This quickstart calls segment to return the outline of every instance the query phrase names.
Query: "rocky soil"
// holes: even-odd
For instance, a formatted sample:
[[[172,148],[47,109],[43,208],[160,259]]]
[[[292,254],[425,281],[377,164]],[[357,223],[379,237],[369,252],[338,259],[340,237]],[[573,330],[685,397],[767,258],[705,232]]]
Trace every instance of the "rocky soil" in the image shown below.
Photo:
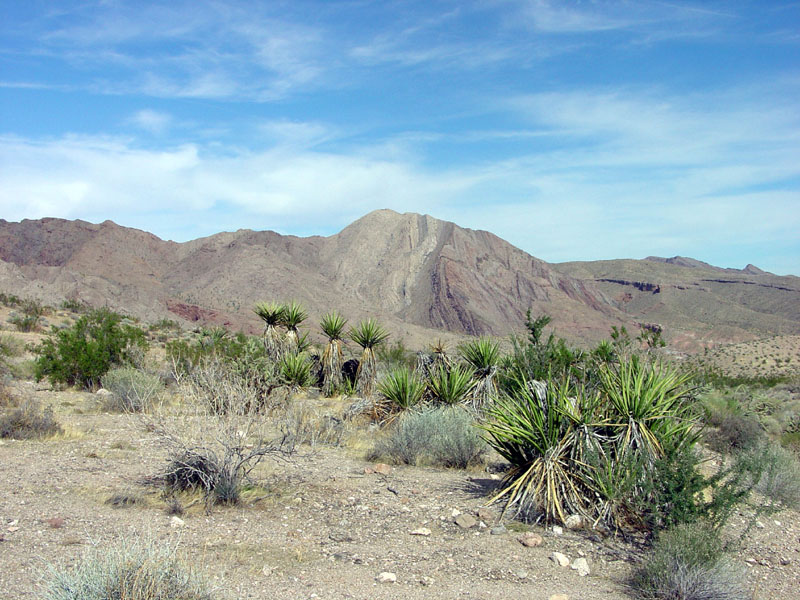
[[[628,599],[625,581],[641,554],[636,546],[589,532],[547,528],[500,521],[497,510],[483,507],[498,481],[495,473],[375,465],[352,447],[306,446],[292,460],[268,463],[258,474],[264,485],[247,493],[245,503],[232,507],[194,505],[179,517],[167,514],[161,493],[141,480],[159,472],[165,464],[165,450],[136,416],[100,413],[95,395],[78,392],[53,392],[30,382],[18,382],[16,394],[34,396],[53,407],[68,431],[63,437],[44,441],[0,440],[0,589],[4,598],[37,598],[39,582],[51,564],[74,565],[90,546],[101,548],[140,535],[175,544],[214,583],[221,598],[262,599],[517,598]],[[800,598],[800,514],[788,511],[761,521],[736,559],[747,572],[755,598]],[[123,496],[137,500],[131,505],[120,501]],[[743,516],[733,519],[736,528],[745,521]]]

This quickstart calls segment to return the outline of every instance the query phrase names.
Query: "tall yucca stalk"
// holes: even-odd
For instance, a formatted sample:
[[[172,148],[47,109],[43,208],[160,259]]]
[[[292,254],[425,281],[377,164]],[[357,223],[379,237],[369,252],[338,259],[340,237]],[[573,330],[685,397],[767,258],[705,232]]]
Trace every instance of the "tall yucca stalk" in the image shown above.
[[[323,391],[326,396],[331,396],[340,388],[342,380],[342,364],[343,360],[342,349],[342,335],[347,321],[335,311],[323,315],[320,325],[323,332],[328,338],[328,343],[322,355],[323,387]]]
[[[256,304],[253,310],[264,322],[265,326],[263,336],[265,349],[269,357],[274,360],[278,360],[282,353],[282,348],[283,344],[280,333],[277,328],[282,322],[283,316],[285,309],[284,305],[274,302],[262,302]]]
[[[456,365],[448,369],[441,365],[432,373],[428,381],[428,387],[431,393],[438,402],[449,405],[453,405],[461,403],[467,398],[471,391],[474,384],[473,378],[473,372],[471,368],[461,365]]]
[[[479,410],[491,399],[496,397],[498,390],[495,378],[500,362],[499,344],[488,338],[482,337],[463,344],[458,348],[462,358],[473,368],[475,383],[472,389],[472,402],[474,410]]]
[[[693,388],[690,382],[691,377],[662,364],[652,364],[634,355],[629,357],[621,357],[617,365],[603,367],[600,372],[601,391],[608,401],[612,414],[608,416],[612,426],[616,431],[617,455],[621,459],[631,452],[640,453],[649,464],[664,456],[665,450],[693,443],[697,439],[693,430],[694,420],[689,417],[689,407],[687,399]]]
[[[299,338],[298,327],[309,315],[302,306],[302,305],[295,301],[291,301],[289,304],[285,305],[281,318],[280,324],[286,327],[286,351],[290,353],[298,353],[298,342]]]
[[[377,374],[377,363],[374,348],[385,341],[390,335],[382,326],[372,319],[368,319],[361,322],[349,331],[349,338],[364,349],[363,350],[357,373],[359,394],[366,398],[371,396],[374,388]]]

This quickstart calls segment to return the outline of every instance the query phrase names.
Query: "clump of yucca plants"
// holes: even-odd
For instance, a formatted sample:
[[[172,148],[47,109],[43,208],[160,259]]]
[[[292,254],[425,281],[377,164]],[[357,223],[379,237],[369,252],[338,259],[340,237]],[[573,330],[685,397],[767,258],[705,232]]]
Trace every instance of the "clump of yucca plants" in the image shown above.
[[[498,390],[495,378],[500,362],[501,357],[498,343],[488,338],[482,337],[463,344],[459,347],[459,352],[464,360],[472,367],[475,383],[472,389],[472,402],[474,410],[479,410],[491,400],[497,396]]]
[[[323,393],[327,396],[331,396],[342,386],[342,366],[343,362],[342,343],[342,337],[347,321],[335,311],[325,314],[320,323],[320,327],[329,340],[322,356]]]
[[[264,322],[264,346],[268,356],[273,360],[278,360],[283,352],[283,340],[278,328],[283,323],[283,315],[285,311],[285,306],[275,302],[262,302],[256,304],[253,310]]]
[[[311,363],[308,356],[304,351],[296,354],[291,353],[284,356],[279,363],[279,375],[282,382],[291,388],[303,388],[309,386],[312,380],[311,369]]]
[[[349,331],[349,338],[363,348],[361,359],[357,372],[358,390],[361,395],[366,398],[371,396],[373,392],[377,375],[377,363],[374,349],[389,337],[389,333],[376,321],[370,318],[361,322]]]

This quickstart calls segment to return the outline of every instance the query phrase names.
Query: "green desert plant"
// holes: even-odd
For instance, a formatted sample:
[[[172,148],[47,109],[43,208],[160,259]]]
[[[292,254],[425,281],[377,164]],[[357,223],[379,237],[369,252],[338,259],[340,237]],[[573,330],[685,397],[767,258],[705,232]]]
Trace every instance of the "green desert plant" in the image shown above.
[[[462,403],[467,399],[475,384],[473,380],[473,373],[472,369],[466,366],[456,365],[448,369],[443,366],[439,366],[430,376],[428,382],[428,388],[436,401],[446,405],[453,405]]]
[[[289,304],[285,305],[280,320],[280,324],[286,327],[286,350],[289,352],[298,352],[298,346],[299,336],[298,327],[309,315],[302,306],[297,301],[291,301]]]
[[[495,377],[499,367],[501,358],[499,344],[488,338],[482,337],[463,344],[459,347],[459,352],[464,360],[472,367],[475,384],[472,389],[472,396],[473,408],[477,410],[486,405],[489,401],[497,396],[498,389]]]
[[[412,371],[407,367],[402,366],[391,371],[379,382],[378,391],[389,402],[386,411],[389,416],[414,408],[421,400],[425,391],[425,383]]]
[[[283,314],[285,310],[285,306],[281,304],[273,302],[263,302],[255,304],[253,311],[264,321],[264,329],[263,336],[265,349],[269,357],[277,361],[283,352],[283,340],[277,328],[282,324]]]
[[[99,385],[101,377],[114,365],[131,364],[134,357],[141,354],[147,346],[145,334],[141,329],[127,324],[121,324],[122,316],[105,309],[98,309],[80,317],[71,327],[59,330],[54,328],[50,334],[36,350],[38,356],[35,362],[35,376],[37,381],[47,377],[52,384],[76,385],[88,389],[94,389]]]
[[[444,407],[426,409],[421,412],[407,412],[402,415],[384,437],[380,438],[371,454],[371,458],[381,458],[396,463],[415,465],[426,465],[450,468],[467,468],[481,463],[484,459],[488,448],[476,431],[470,414],[461,407]]]
[[[311,367],[311,363],[307,354],[302,353],[296,354],[286,354],[281,360],[279,364],[279,378],[283,384],[293,388],[301,388],[309,386],[312,382]]]
[[[179,558],[176,546],[171,543],[157,542],[136,537],[127,540],[114,547],[95,547],[85,554],[78,563],[70,568],[50,566],[43,585],[42,600],[210,600],[214,598],[207,583],[185,562]]]
[[[381,344],[389,337],[389,333],[376,321],[370,318],[361,322],[349,331],[349,338],[363,349],[357,373],[358,391],[365,398],[371,397],[373,392],[377,375],[377,363],[374,349]]]
[[[320,323],[320,327],[328,339],[328,343],[322,355],[323,393],[327,396],[332,396],[341,387],[343,358],[342,347],[342,337],[347,321],[334,310],[324,315]]]
[[[121,367],[110,370],[101,377],[102,387],[113,394],[105,401],[105,409],[114,412],[145,412],[158,397],[164,389],[164,385],[159,377],[134,367]]]

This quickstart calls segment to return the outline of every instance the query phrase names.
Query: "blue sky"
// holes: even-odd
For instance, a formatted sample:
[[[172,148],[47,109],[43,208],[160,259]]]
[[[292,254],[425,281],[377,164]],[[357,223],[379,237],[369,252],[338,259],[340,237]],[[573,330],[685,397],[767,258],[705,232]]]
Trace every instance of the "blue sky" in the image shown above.
[[[161,2],[0,0],[0,217],[10,220],[51,216],[99,222],[108,219],[179,241],[239,228],[268,229],[299,235],[331,234],[375,208],[420,212],[493,232],[538,257],[551,262],[631,257],[687,255],[721,266],[742,268],[749,262],[776,273],[800,274],[800,2],[696,2],[508,0],[452,1],[203,2],[198,0]]]

